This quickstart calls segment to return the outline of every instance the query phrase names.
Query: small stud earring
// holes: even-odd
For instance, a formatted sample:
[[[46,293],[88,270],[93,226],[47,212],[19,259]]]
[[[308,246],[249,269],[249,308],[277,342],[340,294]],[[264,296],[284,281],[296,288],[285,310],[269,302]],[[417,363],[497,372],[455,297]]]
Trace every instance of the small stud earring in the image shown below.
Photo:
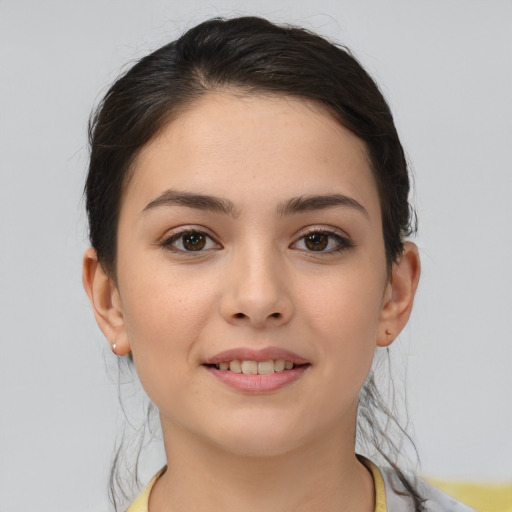
[[[112,350],[115,354],[116,346],[116,342],[114,341],[112,345]]]

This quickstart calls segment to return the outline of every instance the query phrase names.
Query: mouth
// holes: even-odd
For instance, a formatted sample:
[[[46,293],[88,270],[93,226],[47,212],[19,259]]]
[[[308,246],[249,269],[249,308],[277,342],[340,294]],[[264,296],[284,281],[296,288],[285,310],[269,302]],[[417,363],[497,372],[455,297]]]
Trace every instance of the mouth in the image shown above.
[[[236,374],[253,375],[270,375],[274,373],[278,373],[295,369],[302,366],[309,366],[309,363],[297,364],[289,360],[281,359],[261,361],[251,360],[240,360],[237,359],[229,361],[224,361],[217,363],[205,364],[205,366],[222,371],[232,372]]]
[[[205,361],[202,365],[210,374],[224,384],[238,391],[246,393],[259,394],[277,391],[299,380],[311,366],[310,362],[294,353],[277,347],[270,347],[258,350],[246,348],[229,350],[219,354]]]

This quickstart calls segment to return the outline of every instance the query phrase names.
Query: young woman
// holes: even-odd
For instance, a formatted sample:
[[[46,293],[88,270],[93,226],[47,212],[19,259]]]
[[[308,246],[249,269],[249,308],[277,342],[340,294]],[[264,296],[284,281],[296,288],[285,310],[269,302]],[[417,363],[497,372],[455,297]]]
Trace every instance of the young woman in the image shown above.
[[[371,426],[371,405],[378,401],[370,371],[376,347],[388,347],[407,324],[421,270],[417,248],[405,238],[412,233],[407,166],[389,108],[374,82],[350,53],[303,29],[276,26],[257,17],[207,21],[143,59],[113,85],[93,118],[90,131],[91,158],[86,190],[91,246],[84,256],[83,280],[99,325],[117,356],[131,354],[141,383],[160,414],[167,464],[132,506],[129,512],[234,511],[460,511],[469,510],[393,465],[394,454],[383,454],[393,467],[380,467],[354,452],[358,418]]]

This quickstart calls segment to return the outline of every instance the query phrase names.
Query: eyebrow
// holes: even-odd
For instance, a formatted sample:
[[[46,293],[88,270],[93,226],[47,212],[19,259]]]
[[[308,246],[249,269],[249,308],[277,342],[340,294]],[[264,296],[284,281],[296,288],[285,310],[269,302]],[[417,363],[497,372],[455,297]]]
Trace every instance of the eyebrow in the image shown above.
[[[205,210],[232,216],[236,216],[236,211],[235,204],[230,200],[209,195],[169,189],[146,205],[142,211],[144,213],[161,206],[183,206],[200,210]],[[300,196],[292,198],[278,205],[276,209],[277,213],[282,216],[286,216],[300,213],[308,211],[321,210],[336,207],[346,207],[354,209],[369,217],[367,210],[356,200],[348,196],[341,194],[321,194],[317,195]]]
[[[277,206],[278,213],[283,216],[301,213],[306,211],[321,210],[340,206],[354,209],[360,212],[368,218],[369,214],[362,204],[350,197],[342,194],[329,194],[325,195],[314,195],[295,197]]]
[[[159,196],[146,205],[142,212],[145,213],[160,206],[183,206],[196,209],[210,211],[235,216],[235,204],[229,200],[207,195],[169,189],[164,192]]]

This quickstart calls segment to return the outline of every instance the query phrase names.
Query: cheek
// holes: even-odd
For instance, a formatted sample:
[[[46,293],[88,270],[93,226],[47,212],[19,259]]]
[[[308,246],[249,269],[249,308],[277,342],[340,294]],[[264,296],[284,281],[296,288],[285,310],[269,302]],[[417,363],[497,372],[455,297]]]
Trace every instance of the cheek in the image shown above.
[[[366,266],[361,269],[353,268],[334,273],[326,274],[325,278],[305,281],[303,289],[298,297],[303,297],[302,303],[310,312],[309,317],[317,323],[319,327],[333,334],[344,332],[359,337],[365,333],[376,333],[381,313],[384,288],[384,280],[383,275],[370,266]]]
[[[315,287],[315,293],[302,294],[306,297],[302,306],[311,313],[304,317],[309,319],[311,331],[315,333],[319,341],[320,359],[325,361],[329,380],[333,379],[343,381],[343,385],[361,387],[370,369],[376,345],[382,302],[383,286],[383,278],[370,268],[360,272],[356,271],[341,273],[337,278],[333,278]]]
[[[146,350],[151,346],[153,350],[163,351],[185,349],[187,344],[192,344],[195,337],[207,319],[211,306],[211,296],[204,290],[190,289],[191,287],[182,287],[170,278],[168,282],[164,281],[153,283],[146,281],[143,286],[130,290],[126,295],[130,297],[123,305],[127,333],[134,352]]]
[[[212,287],[208,283],[177,272],[170,266],[158,266],[149,264],[146,268],[141,265],[137,266],[137,272],[130,273],[138,277],[124,280],[127,286],[121,289],[121,295],[126,333],[128,337],[139,377],[145,389],[154,401],[158,401],[158,391],[181,385],[179,376],[187,372],[194,363],[195,344],[205,331],[215,305],[215,299],[212,295]],[[124,283],[120,274],[120,284]]]

